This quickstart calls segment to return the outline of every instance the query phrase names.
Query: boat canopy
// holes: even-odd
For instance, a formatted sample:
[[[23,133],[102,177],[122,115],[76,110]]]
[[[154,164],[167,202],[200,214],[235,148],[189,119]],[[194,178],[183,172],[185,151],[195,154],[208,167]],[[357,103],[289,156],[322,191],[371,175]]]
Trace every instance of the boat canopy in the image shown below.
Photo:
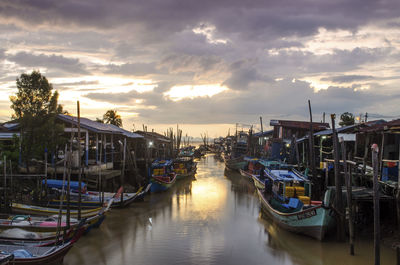
[[[293,181],[302,182],[308,182],[308,180],[291,170],[265,170],[269,173],[268,175],[272,180],[277,181],[289,182]]]
[[[62,180],[48,179],[47,181],[47,185],[49,188],[53,188],[62,189],[62,185],[63,181]],[[70,189],[73,190],[79,190],[79,182],[77,181],[70,181]],[[82,182],[81,183],[82,190],[86,190],[86,183]],[[67,187],[67,182],[65,182],[64,185],[65,190]],[[44,181],[43,179],[42,184],[45,185],[45,180]]]
[[[161,167],[168,166],[172,165],[172,162],[174,161],[170,160],[156,160],[152,163],[152,167]]]

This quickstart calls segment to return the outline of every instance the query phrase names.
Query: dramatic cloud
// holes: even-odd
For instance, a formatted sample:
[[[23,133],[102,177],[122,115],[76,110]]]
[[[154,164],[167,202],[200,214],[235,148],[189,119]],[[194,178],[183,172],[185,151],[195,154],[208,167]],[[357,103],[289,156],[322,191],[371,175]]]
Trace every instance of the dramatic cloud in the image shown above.
[[[272,118],[307,119],[306,99],[311,99],[316,117],[321,113],[364,112],[375,113],[377,117],[394,117],[398,115],[400,76],[400,2],[394,0],[380,1],[366,0],[344,1],[340,0],[326,1],[241,1],[237,0],[203,1],[151,0],[147,1],[67,0],[62,1],[40,0],[2,0],[0,4],[0,92],[4,99],[0,104],[8,104],[8,96],[15,92],[15,77],[38,68],[60,91],[60,99],[67,109],[76,109],[73,105],[77,99],[81,100],[83,115],[92,118],[110,108],[117,109],[128,122],[123,124],[142,123],[164,125],[177,123],[206,124],[253,123],[262,114],[266,120]],[[2,113],[4,119],[10,115],[8,110]]]

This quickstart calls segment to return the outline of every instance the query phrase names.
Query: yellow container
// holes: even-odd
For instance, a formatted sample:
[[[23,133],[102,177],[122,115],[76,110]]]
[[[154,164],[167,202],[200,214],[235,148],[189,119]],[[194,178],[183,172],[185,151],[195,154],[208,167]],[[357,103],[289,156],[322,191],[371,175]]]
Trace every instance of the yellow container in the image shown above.
[[[184,164],[180,163],[182,164],[179,164],[179,166],[182,170],[184,168]]]
[[[309,205],[311,202],[310,197],[306,196],[298,196],[298,199],[304,203],[302,204]]]
[[[305,192],[304,187],[295,187],[296,195],[299,196],[304,196],[305,194]]]
[[[294,197],[295,192],[295,188],[290,186],[286,186],[288,187],[285,187],[285,192],[284,196],[289,198]]]

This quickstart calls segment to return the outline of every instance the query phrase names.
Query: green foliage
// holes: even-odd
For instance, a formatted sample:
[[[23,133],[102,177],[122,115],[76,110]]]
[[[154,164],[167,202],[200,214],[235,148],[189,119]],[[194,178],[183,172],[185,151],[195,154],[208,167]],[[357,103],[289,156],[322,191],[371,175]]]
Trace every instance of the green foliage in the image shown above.
[[[122,125],[122,121],[121,117],[117,112],[116,110],[109,110],[103,115],[103,119],[104,123],[112,124],[116,126],[121,127]]]
[[[30,74],[22,74],[16,81],[18,90],[15,96],[10,96],[11,107],[14,111],[13,118],[17,118],[21,126],[22,135],[21,148],[23,161],[28,164],[30,159],[35,158],[43,159],[45,149],[56,152],[56,147],[66,142],[62,135],[64,130],[61,124],[56,123],[57,114],[64,113],[62,106],[58,104],[58,99],[59,95],[57,91],[53,92],[53,88],[46,78],[38,71],[34,71]]]
[[[14,134],[12,139],[11,140],[1,141],[0,144],[0,153],[1,157],[0,159],[3,160],[5,155],[8,162],[10,160],[12,161],[12,165],[16,165],[18,164],[19,152],[20,138],[16,135]]]
[[[339,125],[342,126],[347,126],[355,124],[355,118],[353,114],[348,112],[344,112],[342,115],[341,113]]]

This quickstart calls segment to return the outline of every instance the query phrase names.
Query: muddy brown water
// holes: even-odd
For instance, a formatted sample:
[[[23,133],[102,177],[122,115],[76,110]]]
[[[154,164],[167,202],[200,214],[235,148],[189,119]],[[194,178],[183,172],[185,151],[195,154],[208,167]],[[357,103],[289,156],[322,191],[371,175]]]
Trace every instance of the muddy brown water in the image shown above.
[[[125,209],[113,209],[99,229],[95,229],[79,240],[64,259],[64,264],[89,264],[93,265],[112,264],[168,265],[177,264],[233,264],[248,265],[257,264],[340,265],[344,264],[355,265],[373,264],[373,239],[356,240],[356,256],[349,256],[348,244],[335,242],[334,238],[329,238],[323,242],[290,233],[279,228],[261,214],[260,203],[252,183],[237,173],[225,170],[224,163],[217,160],[212,154],[198,160],[198,171],[195,178],[179,180],[170,191],[148,195],[143,202],[138,202]],[[396,265],[395,251],[384,246],[381,250],[381,264]]]

